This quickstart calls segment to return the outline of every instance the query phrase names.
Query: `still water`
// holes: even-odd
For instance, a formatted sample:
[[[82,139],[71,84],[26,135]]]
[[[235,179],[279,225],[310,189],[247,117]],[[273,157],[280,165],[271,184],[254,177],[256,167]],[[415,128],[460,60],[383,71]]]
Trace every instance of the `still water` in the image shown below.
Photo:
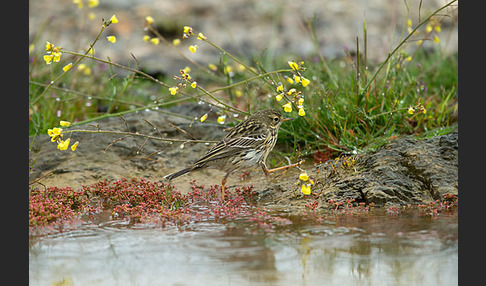
[[[98,224],[88,224],[68,232],[32,239],[29,254],[29,275],[30,285],[341,285],[458,285],[458,224],[457,215],[421,216],[393,216],[374,210],[368,215],[361,217],[327,216],[317,222],[293,217],[292,224],[276,227],[269,231],[254,228],[246,221],[226,223],[201,222],[186,226],[182,229],[139,226],[127,226],[123,222],[109,221]]]

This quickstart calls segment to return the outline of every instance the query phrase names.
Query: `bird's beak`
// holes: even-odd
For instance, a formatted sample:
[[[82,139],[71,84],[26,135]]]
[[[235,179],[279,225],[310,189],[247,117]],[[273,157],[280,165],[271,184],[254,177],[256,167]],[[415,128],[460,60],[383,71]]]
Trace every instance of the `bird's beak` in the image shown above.
[[[293,120],[295,118],[284,118],[283,117],[282,122]]]

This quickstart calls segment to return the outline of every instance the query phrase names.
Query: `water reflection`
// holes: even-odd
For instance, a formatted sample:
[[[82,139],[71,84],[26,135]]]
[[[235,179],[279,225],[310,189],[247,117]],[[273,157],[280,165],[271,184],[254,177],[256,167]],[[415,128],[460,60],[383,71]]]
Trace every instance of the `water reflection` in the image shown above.
[[[185,230],[152,228],[129,228],[114,222],[108,222],[100,226],[88,225],[78,230],[58,235],[52,235],[33,242],[30,251],[30,281],[32,285],[50,285],[63,281],[68,285],[381,285],[457,285],[458,269],[457,263],[458,255],[457,216],[441,216],[435,219],[424,217],[393,217],[381,215],[371,215],[364,218],[332,218],[317,224],[294,219],[292,224],[268,233],[256,231],[246,222],[233,222],[228,224],[210,223],[199,223],[189,226]]]

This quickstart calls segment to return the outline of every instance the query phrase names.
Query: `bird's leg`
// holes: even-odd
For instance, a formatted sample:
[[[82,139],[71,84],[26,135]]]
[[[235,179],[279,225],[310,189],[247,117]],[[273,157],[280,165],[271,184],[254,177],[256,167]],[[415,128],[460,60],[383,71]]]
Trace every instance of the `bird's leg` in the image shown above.
[[[227,173],[222,180],[221,185],[222,183],[222,199],[224,202],[225,198],[225,186],[227,178],[229,174],[230,173]]]
[[[260,163],[262,169],[264,172],[266,177],[268,177],[269,171],[269,169],[267,168],[265,163],[263,162]]]

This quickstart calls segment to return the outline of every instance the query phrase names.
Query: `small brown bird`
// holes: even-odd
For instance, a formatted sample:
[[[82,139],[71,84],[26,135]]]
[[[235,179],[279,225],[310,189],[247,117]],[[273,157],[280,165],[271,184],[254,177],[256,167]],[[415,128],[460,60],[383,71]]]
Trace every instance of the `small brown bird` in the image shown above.
[[[267,176],[269,172],[285,169],[301,164],[299,163],[269,170],[266,165],[266,158],[274,147],[276,143],[278,134],[278,130],[282,122],[292,119],[285,118],[278,112],[272,109],[268,109],[258,112],[252,115],[232,128],[226,136],[212,148],[201,158],[195,162],[189,167],[165,176],[164,178],[170,180],[190,172],[205,168],[210,168],[217,169],[227,172],[222,180],[222,198],[224,199],[226,178],[232,173],[237,170],[250,168],[259,164]]]

